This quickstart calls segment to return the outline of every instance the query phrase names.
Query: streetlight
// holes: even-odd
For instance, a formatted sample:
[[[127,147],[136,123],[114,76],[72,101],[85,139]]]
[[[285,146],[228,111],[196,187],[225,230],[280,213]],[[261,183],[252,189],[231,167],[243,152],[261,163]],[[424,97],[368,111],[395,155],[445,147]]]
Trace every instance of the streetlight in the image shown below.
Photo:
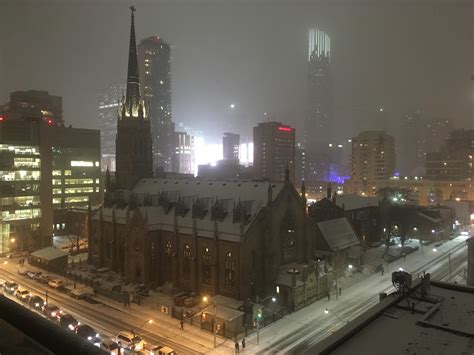
[[[15,243],[16,239],[15,238],[11,238],[10,241],[11,243]]]
[[[235,108],[235,104],[231,103],[233,104],[230,104],[230,108],[233,109]]]
[[[349,269],[352,269],[353,267],[352,263],[351,265],[350,263],[348,266]]]
[[[8,264],[8,261],[4,261],[3,264],[6,265]]]
[[[330,311],[327,307],[324,311],[325,314],[329,314],[330,313],[334,314],[335,317],[340,321],[347,324],[350,322],[348,321],[344,321],[335,311],[331,310]]]
[[[209,305],[207,306],[212,305],[214,306],[214,319],[212,325],[213,329],[212,329],[214,341],[214,348],[216,348],[217,347],[216,342],[216,337],[215,324],[217,317],[217,305],[214,300],[211,304],[207,304]],[[202,300],[204,303],[208,303],[209,299],[207,296],[203,296]]]

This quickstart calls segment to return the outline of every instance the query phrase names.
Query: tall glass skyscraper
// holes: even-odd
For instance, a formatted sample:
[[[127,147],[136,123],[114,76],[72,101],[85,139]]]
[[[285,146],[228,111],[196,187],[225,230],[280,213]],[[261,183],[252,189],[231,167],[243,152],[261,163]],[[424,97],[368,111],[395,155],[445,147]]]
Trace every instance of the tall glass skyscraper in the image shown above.
[[[139,68],[141,77],[141,91],[148,106],[152,132],[154,169],[162,168],[166,171],[172,171],[172,158],[174,151],[174,132],[175,128],[172,119],[171,94],[171,48],[169,44],[163,41],[160,37],[153,36],[142,40],[138,47]]]
[[[328,145],[332,138],[331,131],[332,107],[332,82],[330,62],[331,60],[331,43],[329,35],[318,29],[313,28],[309,30],[308,43],[308,99],[305,123],[305,136],[304,136],[307,165],[306,179],[310,181],[329,180],[330,163],[326,152]]]

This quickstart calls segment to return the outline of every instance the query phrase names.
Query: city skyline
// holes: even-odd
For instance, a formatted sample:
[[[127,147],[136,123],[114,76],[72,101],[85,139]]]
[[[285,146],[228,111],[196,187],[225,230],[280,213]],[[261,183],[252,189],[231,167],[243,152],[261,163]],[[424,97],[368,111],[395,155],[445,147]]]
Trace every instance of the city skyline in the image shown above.
[[[300,7],[281,2],[271,7],[267,4],[223,4],[213,7],[188,4],[144,3],[138,1],[143,17],[143,26],[137,33],[137,41],[152,35],[166,38],[173,46],[173,119],[201,129],[214,141],[218,141],[229,125],[244,137],[251,137],[251,127],[263,119],[263,112],[295,126],[298,137],[302,134],[306,89],[307,29],[317,27],[328,33],[334,48],[331,61],[335,68],[334,87],[334,114],[335,136],[351,136],[361,129],[370,129],[370,118],[375,116],[377,107],[384,106],[391,130],[406,112],[421,108],[428,115],[439,115],[453,120],[456,127],[469,127],[472,115],[470,50],[468,2],[442,3],[397,6],[384,3],[380,5],[362,3],[356,8],[350,4],[330,5],[323,3],[311,4],[303,3]],[[125,15],[121,6],[110,6],[100,1],[91,12],[87,4],[50,5],[47,11],[53,13],[48,25],[36,28],[34,21],[22,21],[28,24],[24,31],[14,31],[17,25],[9,21],[20,16],[26,20],[32,16],[41,15],[46,9],[24,2],[6,4],[8,16],[0,26],[8,26],[14,34],[2,40],[0,71],[5,80],[0,96],[4,102],[12,90],[45,89],[62,95],[64,99],[64,116],[67,123],[79,127],[98,128],[96,108],[92,104],[99,91],[122,77],[126,64],[120,56],[125,47],[114,39],[124,35],[124,29],[119,26]],[[43,70],[36,73],[29,52],[39,49],[55,54],[52,58],[35,57]],[[72,67],[65,82],[55,71],[66,72]],[[99,61],[91,62],[88,52],[95,52]],[[205,20],[210,16],[222,19],[214,23]],[[105,18],[107,30],[98,29],[104,24],[98,18]],[[415,30],[422,18],[424,23],[423,30]],[[14,53],[20,49],[24,55],[17,59]],[[237,48],[228,44],[236,41],[242,44]],[[439,52],[439,42],[444,43],[444,52]],[[54,43],[61,43],[64,49],[59,51]],[[286,44],[283,53],[279,47],[281,43]],[[233,112],[228,108],[232,102],[235,106]],[[171,21],[175,15],[182,21]],[[247,25],[241,28],[239,19]],[[268,9],[270,16],[262,16]],[[76,84],[72,87],[68,84],[71,80]],[[447,53],[458,53],[453,58]],[[36,35],[24,37],[28,32]],[[281,21],[287,12],[288,19]],[[52,35],[53,41],[45,40]]]

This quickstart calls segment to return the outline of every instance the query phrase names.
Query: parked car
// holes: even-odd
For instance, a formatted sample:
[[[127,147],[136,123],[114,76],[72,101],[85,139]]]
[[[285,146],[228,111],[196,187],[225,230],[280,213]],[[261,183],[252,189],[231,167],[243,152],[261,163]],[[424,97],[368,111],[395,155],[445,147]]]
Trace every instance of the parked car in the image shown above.
[[[18,284],[12,281],[6,281],[4,284],[4,291],[10,294],[13,294],[18,288],[19,287]]]
[[[29,299],[30,307],[38,311],[42,311],[42,307],[44,306],[44,301],[41,297],[37,296],[33,296]]]
[[[55,289],[59,288],[63,286],[63,281],[61,280],[56,279],[52,280],[48,282],[48,286],[52,287],[50,288],[55,288]]]
[[[60,317],[62,313],[62,311],[55,305],[51,303],[45,303],[42,308],[42,310],[46,317],[47,317],[54,320],[58,320]]]
[[[91,292],[90,288],[86,288],[73,289],[69,294],[72,298],[79,299],[83,299],[87,297]]]
[[[116,336],[115,340],[119,346],[119,347],[127,349],[134,351],[142,351],[144,347],[144,343],[143,339],[139,336],[127,331],[122,331]]]
[[[22,275],[23,276],[27,276],[27,275],[30,271],[29,269],[21,268],[19,269],[18,270],[18,274]]]
[[[37,281],[38,281],[44,284],[48,284],[51,280],[51,277],[48,275],[42,274],[38,277]]]
[[[33,279],[35,278],[38,273],[39,272],[32,271],[28,271],[26,274],[27,277],[28,275],[28,278]],[[41,274],[40,272],[39,274]]]
[[[156,346],[152,348],[151,349],[149,353],[151,354],[149,355],[176,355],[176,352],[172,348],[165,346]]]
[[[76,327],[76,334],[82,338],[89,341],[90,342],[96,346],[100,346],[101,341],[100,336],[93,328],[89,326],[84,324],[81,324]]]
[[[16,297],[17,298],[24,302],[27,302],[31,296],[30,292],[27,290],[21,287],[19,287],[14,293]]]
[[[72,315],[68,314],[63,314],[65,315],[61,315],[60,320],[60,325],[65,328],[69,329],[69,330],[74,332],[76,331],[76,327],[80,325],[80,322],[75,319]]]
[[[108,339],[110,340],[103,340],[100,344],[99,348],[105,351],[110,354],[120,354],[120,349],[118,345],[113,339]]]

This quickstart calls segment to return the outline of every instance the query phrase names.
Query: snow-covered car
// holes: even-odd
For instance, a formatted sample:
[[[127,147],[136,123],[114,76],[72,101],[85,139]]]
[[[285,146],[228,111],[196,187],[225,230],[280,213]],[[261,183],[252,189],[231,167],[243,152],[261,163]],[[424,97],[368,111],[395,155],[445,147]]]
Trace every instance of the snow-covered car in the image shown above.
[[[119,347],[127,349],[134,351],[139,351],[143,350],[144,346],[144,342],[142,338],[138,335],[132,333],[128,331],[122,331],[116,336],[115,340]]]
[[[30,292],[27,290],[21,287],[19,287],[15,292],[15,297],[19,299],[24,302],[28,301],[31,296]]]
[[[62,287],[63,285],[63,281],[61,280],[56,279],[49,281],[48,284],[49,287],[54,288],[56,289]]]
[[[4,284],[4,291],[8,293],[13,294],[18,288],[19,287],[18,284],[12,281],[6,281]]]

